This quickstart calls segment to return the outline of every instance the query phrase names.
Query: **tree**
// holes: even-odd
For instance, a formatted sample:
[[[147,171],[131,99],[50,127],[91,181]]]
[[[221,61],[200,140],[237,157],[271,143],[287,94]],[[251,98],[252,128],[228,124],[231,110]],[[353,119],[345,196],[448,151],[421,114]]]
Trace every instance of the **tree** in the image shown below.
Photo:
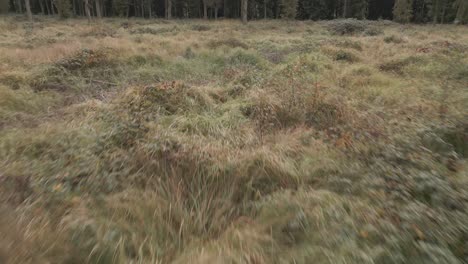
[[[441,0],[433,0],[432,2],[431,9],[431,13],[433,21],[434,24],[438,22],[440,10],[441,8]]]
[[[112,1],[113,11],[116,16],[118,16],[122,17],[126,15],[128,4],[128,0],[114,0]],[[83,0],[86,2],[89,0]]]
[[[420,23],[425,23],[430,20],[429,13],[429,7],[428,5],[429,1],[427,0],[413,0],[413,9],[412,7],[413,15],[413,22]]]
[[[456,16],[454,23],[459,24],[459,23],[463,24],[467,22],[468,22],[468,1],[466,0],[456,0],[454,4],[454,7],[457,9]]]
[[[25,5],[28,19],[32,24],[33,20],[31,9],[30,2],[29,0],[25,0]]]
[[[100,0],[95,0],[96,12],[96,16],[97,14],[98,19],[101,19],[102,15],[101,5]]]
[[[208,10],[209,0],[203,0],[203,17],[204,19],[208,19]]]
[[[301,19],[313,19],[311,20],[326,19],[332,17],[332,9],[328,6],[327,2],[331,2],[330,1],[324,0],[301,0],[303,1],[299,1],[298,6],[297,17]]]
[[[86,15],[88,19],[88,23],[89,22],[91,21],[91,17],[90,8],[89,0],[84,0],[84,7]]]
[[[16,0],[15,3],[17,5],[16,9],[17,13],[22,13],[23,11],[22,5],[22,1],[20,0]]]
[[[411,21],[412,17],[413,8],[413,4],[412,0],[396,0],[394,6],[393,10],[394,20],[401,23],[408,23]]]
[[[343,3],[343,18],[346,18],[348,14],[348,6],[349,0],[344,0]]]
[[[281,0],[281,18],[293,19],[296,18],[298,2],[297,0]]]
[[[0,0],[0,14],[3,13],[4,13],[8,12],[9,8],[9,1],[7,0]]]
[[[351,17],[360,19],[364,19],[367,17],[368,11],[368,0],[348,0],[349,4],[347,14]]]
[[[166,19],[172,19],[172,1],[174,0],[165,0],[166,6]]]
[[[55,0],[54,2],[57,9],[58,15],[59,13],[60,18],[67,18],[71,17],[72,13],[71,4],[69,0]]]
[[[249,14],[247,14],[248,8],[248,0],[241,0],[241,18],[243,23],[247,23],[248,19],[247,15]]]

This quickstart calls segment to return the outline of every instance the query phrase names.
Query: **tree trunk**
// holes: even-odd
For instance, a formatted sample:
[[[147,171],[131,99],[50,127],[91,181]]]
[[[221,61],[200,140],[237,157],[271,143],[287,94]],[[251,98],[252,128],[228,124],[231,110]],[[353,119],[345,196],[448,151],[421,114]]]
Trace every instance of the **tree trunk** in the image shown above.
[[[127,5],[126,14],[127,20],[129,18],[130,6],[130,4],[128,0],[127,1]]]
[[[248,7],[248,0],[240,0],[242,1],[241,4],[241,13],[242,21],[243,23],[247,23],[248,17],[247,19]]]
[[[91,22],[91,16],[89,4],[88,0],[84,0],[84,6],[86,15],[89,23]]]
[[[100,0],[95,0],[96,9],[96,13],[99,20],[101,19],[102,15],[101,9],[101,5]]]
[[[203,0],[203,12],[204,16],[203,17],[204,19],[208,19],[208,12],[207,7],[206,0]]]
[[[446,9],[447,5],[445,2],[444,5],[442,9],[441,20],[441,24],[444,24],[445,20]]]
[[[343,18],[346,18],[347,17],[348,1],[349,0],[344,0],[343,11]]]
[[[267,19],[267,0],[265,0],[263,1],[264,5],[264,19]]]
[[[434,8],[433,19],[433,23],[436,24],[438,20],[438,15],[440,7],[440,0],[435,0]]]
[[[54,15],[56,14],[54,7],[54,5],[53,0],[51,0],[50,3],[51,10],[51,14]]]
[[[227,18],[228,11],[227,10],[227,0],[224,0],[223,3],[223,17],[226,18]]]
[[[216,6],[214,10],[215,14],[215,20],[217,20],[218,16],[218,7]]]
[[[51,15],[51,12],[48,1],[47,0],[43,1],[45,2],[46,9],[47,11],[47,15]]]
[[[144,19],[145,16],[145,8],[144,1],[142,0],[141,3],[141,14]]]
[[[32,24],[33,21],[31,9],[30,5],[30,1],[29,0],[25,0],[25,4],[27,15],[29,22],[31,22]]]
[[[172,17],[172,0],[166,0],[166,19],[171,19]]]
[[[58,8],[57,4],[56,4],[55,0],[51,3],[53,3],[53,6],[55,6],[57,10],[58,15],[61,19],[62,17],[62,12],[63,10]]]
[[[464,18],[468,4],[467,2],[463,0],[460,0],[457,2],[458,6],[456,16],[454,23],[456,24],[463,23]]]
[[[39,0],[40,10],[41,8],[41,14],[44,15],[45,15],[45,11],[44,6],[42,0]]]
[[[133,3],[134,12],[134,16],[136,17],[138,12],[136,0],[134,0]]]
[[[152,17],[152,9],[151,0],[148,0],[148,5],[149,19],[153,18]]]
[[[18,1],[18,5],[19,13],[22,13],[23,12],[22,1],[23,0],[18,0],[17,3]]]

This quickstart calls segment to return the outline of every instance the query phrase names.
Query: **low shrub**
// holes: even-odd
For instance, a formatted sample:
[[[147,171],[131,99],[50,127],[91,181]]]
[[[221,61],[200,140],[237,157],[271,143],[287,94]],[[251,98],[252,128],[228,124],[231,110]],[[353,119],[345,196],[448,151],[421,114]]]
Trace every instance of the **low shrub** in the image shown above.
[[[264,60],[257,54],[253,52],[248,52],[238,48],[227,58],[227,62],[231,65],[248,65],[260,68],[264,66]]]
[[[147,86],[134,88],[126,95],[123,101],[124,106],[128,108],[130,113],[137,118],[152,117],[158,114],[168,115],[175,114],[179,112],[201,110],[210,106],[210,100],[207,95],[201,94],[194,88],[180,82],[174,81],[170,82],[165,82]]]
[[[343,61],[352,63],[353,62],[359,61],[359,60],[358,56],[357,56],[351,52],[342,50],[339,50],[335,55],[334,59],[337,61]]]
[[[421,61],[421,58],[414,56],[409,56],[409,57],[394,59],[384,63],[380,64],[379,69],[382,71],[395,73],[399,74],[403,74],[405,71],[405,67],[409,66],[410,65]]]
[[[391,43],[400,44],[404,42],[405,42],[404,39],[398,36],[394,35],[392,35],[384,37],[384,42],[387,43]]]
[[[368,28],[362,33],[366,36],[376,36],[384,34],[383,30],[379,28],[375,27],[371,27],[369,28]]]
[[[338,42],[336,45],[339,47],[344,48],[348,48],[353,49],[358,51],[362,51],[363,50],[362,45],[360,42],[356,41],[348,40],[344,40],[346,41]]]
[[[365,31],[368,27],[367,23],[361,20],[353,19],[339,19],[328,22],[326,25],[327,29],[333,34],[338,35],[351,35],[361,33]]]
[[[213,48],[217,48],[222,46],[226,46],[232,48],[237,48],[248,49],[249,47],[248,45],[241,41],[235,38],[227,38],[229,39],[217,40],[213,40],[207,43],[208,47]]]
[[[176,26],[172,26],[174,27],[158,27],[160,28],[144,27],[137,28],[130,30],[131,35],[132,34],[146,34],[157,35],[167,33],[174,32],[174,33],[179,31],[179,28]]]
[[[211,26],[207,25],[200,24],[196,24],[191,26],[191,30],[198,31],[207,31],[211,30]]]
[[[109,57],[109,53],[104,50],[98,50],[82,49],[82,50],[69,57],[63,59],[57,62],[56,66],[63,68],[70,71],[91,68],[101,66],[110,62]]]

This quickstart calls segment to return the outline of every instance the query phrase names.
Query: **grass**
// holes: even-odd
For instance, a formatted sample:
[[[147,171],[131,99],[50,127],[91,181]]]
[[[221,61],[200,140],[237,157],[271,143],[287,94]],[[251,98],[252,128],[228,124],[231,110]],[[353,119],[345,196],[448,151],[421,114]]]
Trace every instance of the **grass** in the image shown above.
[[[19,16],[0,17],[0,232],[0,263],[466,263],[468,231],[467,174],[466,157],[468,93],[466,88],[468,61],[467,28],[452,25],[422,26],[351,20],[324,22],[278,21],[253,21],[247,25],[227,20],[215,22],[105,19],[100,24],[89,24],[84,20],[57,20],[43,17],[31,30]]]

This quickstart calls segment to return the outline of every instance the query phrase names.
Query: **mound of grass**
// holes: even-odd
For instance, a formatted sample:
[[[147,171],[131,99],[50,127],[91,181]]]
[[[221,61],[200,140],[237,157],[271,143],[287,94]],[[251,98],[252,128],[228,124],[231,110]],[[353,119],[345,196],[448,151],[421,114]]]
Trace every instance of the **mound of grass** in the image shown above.
[[[387,43],[391,43],[400,44],[406,42],[402,38],[395,35],[392,35],[384,37],[384,42]]]
[[[213,40],[208,43],[208,47],[213,48],[217,48],[222,46],[226,46],[230,48],[237,48],[248,49],[249,47],[248,45],[241,41],[235,38],[228,38],[230,39],[218,40]]]
[[[335,60],[340,61],[350,62],[350,63],[354,62],[359,61],[359,57],[351,52],[345,51],[343,50],[339,50],[336,54],[334,58]]]
[[[338,47],[345,48],[353,49],[357,51],[361,51],[363,50],[362,45],[360,42],[348,40],[344,40],[346,41],[338,42],[337,45]]]
[[[211,30],[211,26],[207,25],[199,24],[195,24],[195,25],[190,26],[191,30],[198,31],[207,31]]]
[[[79,70],[96,67],[101,66],[109,62],[108,57],[109,59],[109,52],[103,51],[96,51],[87,49],[83,49],[72,56],[63,59],[57,62],[56,65],[70,71]]]
[[[180,31],[178,27],[176,26],[172,26],[174,27],[161,27],[157,28],[149,27],[140,27],[132,29],[130,31],[131,34],[144,34],[157,35],[167,33],[176,33]]]
[[[189,87],[183,83],[174,81],[161,83],[154,86],[146,86],[142,88],[137,88],[129,94],[125,107],[138,116],[145,114],[157,113],[166,114],[175,114],[181,111],[199,111],[209,107],[210,105],[210,100],[204,94],[200,94],[196,89]]]
[[[368,27],[367,23],[364,21],[359,20],[355,19],[337,19],[339,20],[335,20],[327,22],[326,26],[329,31],[333,34],[338,35],[349,35],[358,34],[364,32]]]
[[[384,63],[380,64],[379,68],[381,71],[390,72],[398,74],[404,74],[405,72],[405,67],[407,67],[413,64],[421,62],[423,60],[421,57],[415,56],[410,56],[408,57],[395,59]]]

